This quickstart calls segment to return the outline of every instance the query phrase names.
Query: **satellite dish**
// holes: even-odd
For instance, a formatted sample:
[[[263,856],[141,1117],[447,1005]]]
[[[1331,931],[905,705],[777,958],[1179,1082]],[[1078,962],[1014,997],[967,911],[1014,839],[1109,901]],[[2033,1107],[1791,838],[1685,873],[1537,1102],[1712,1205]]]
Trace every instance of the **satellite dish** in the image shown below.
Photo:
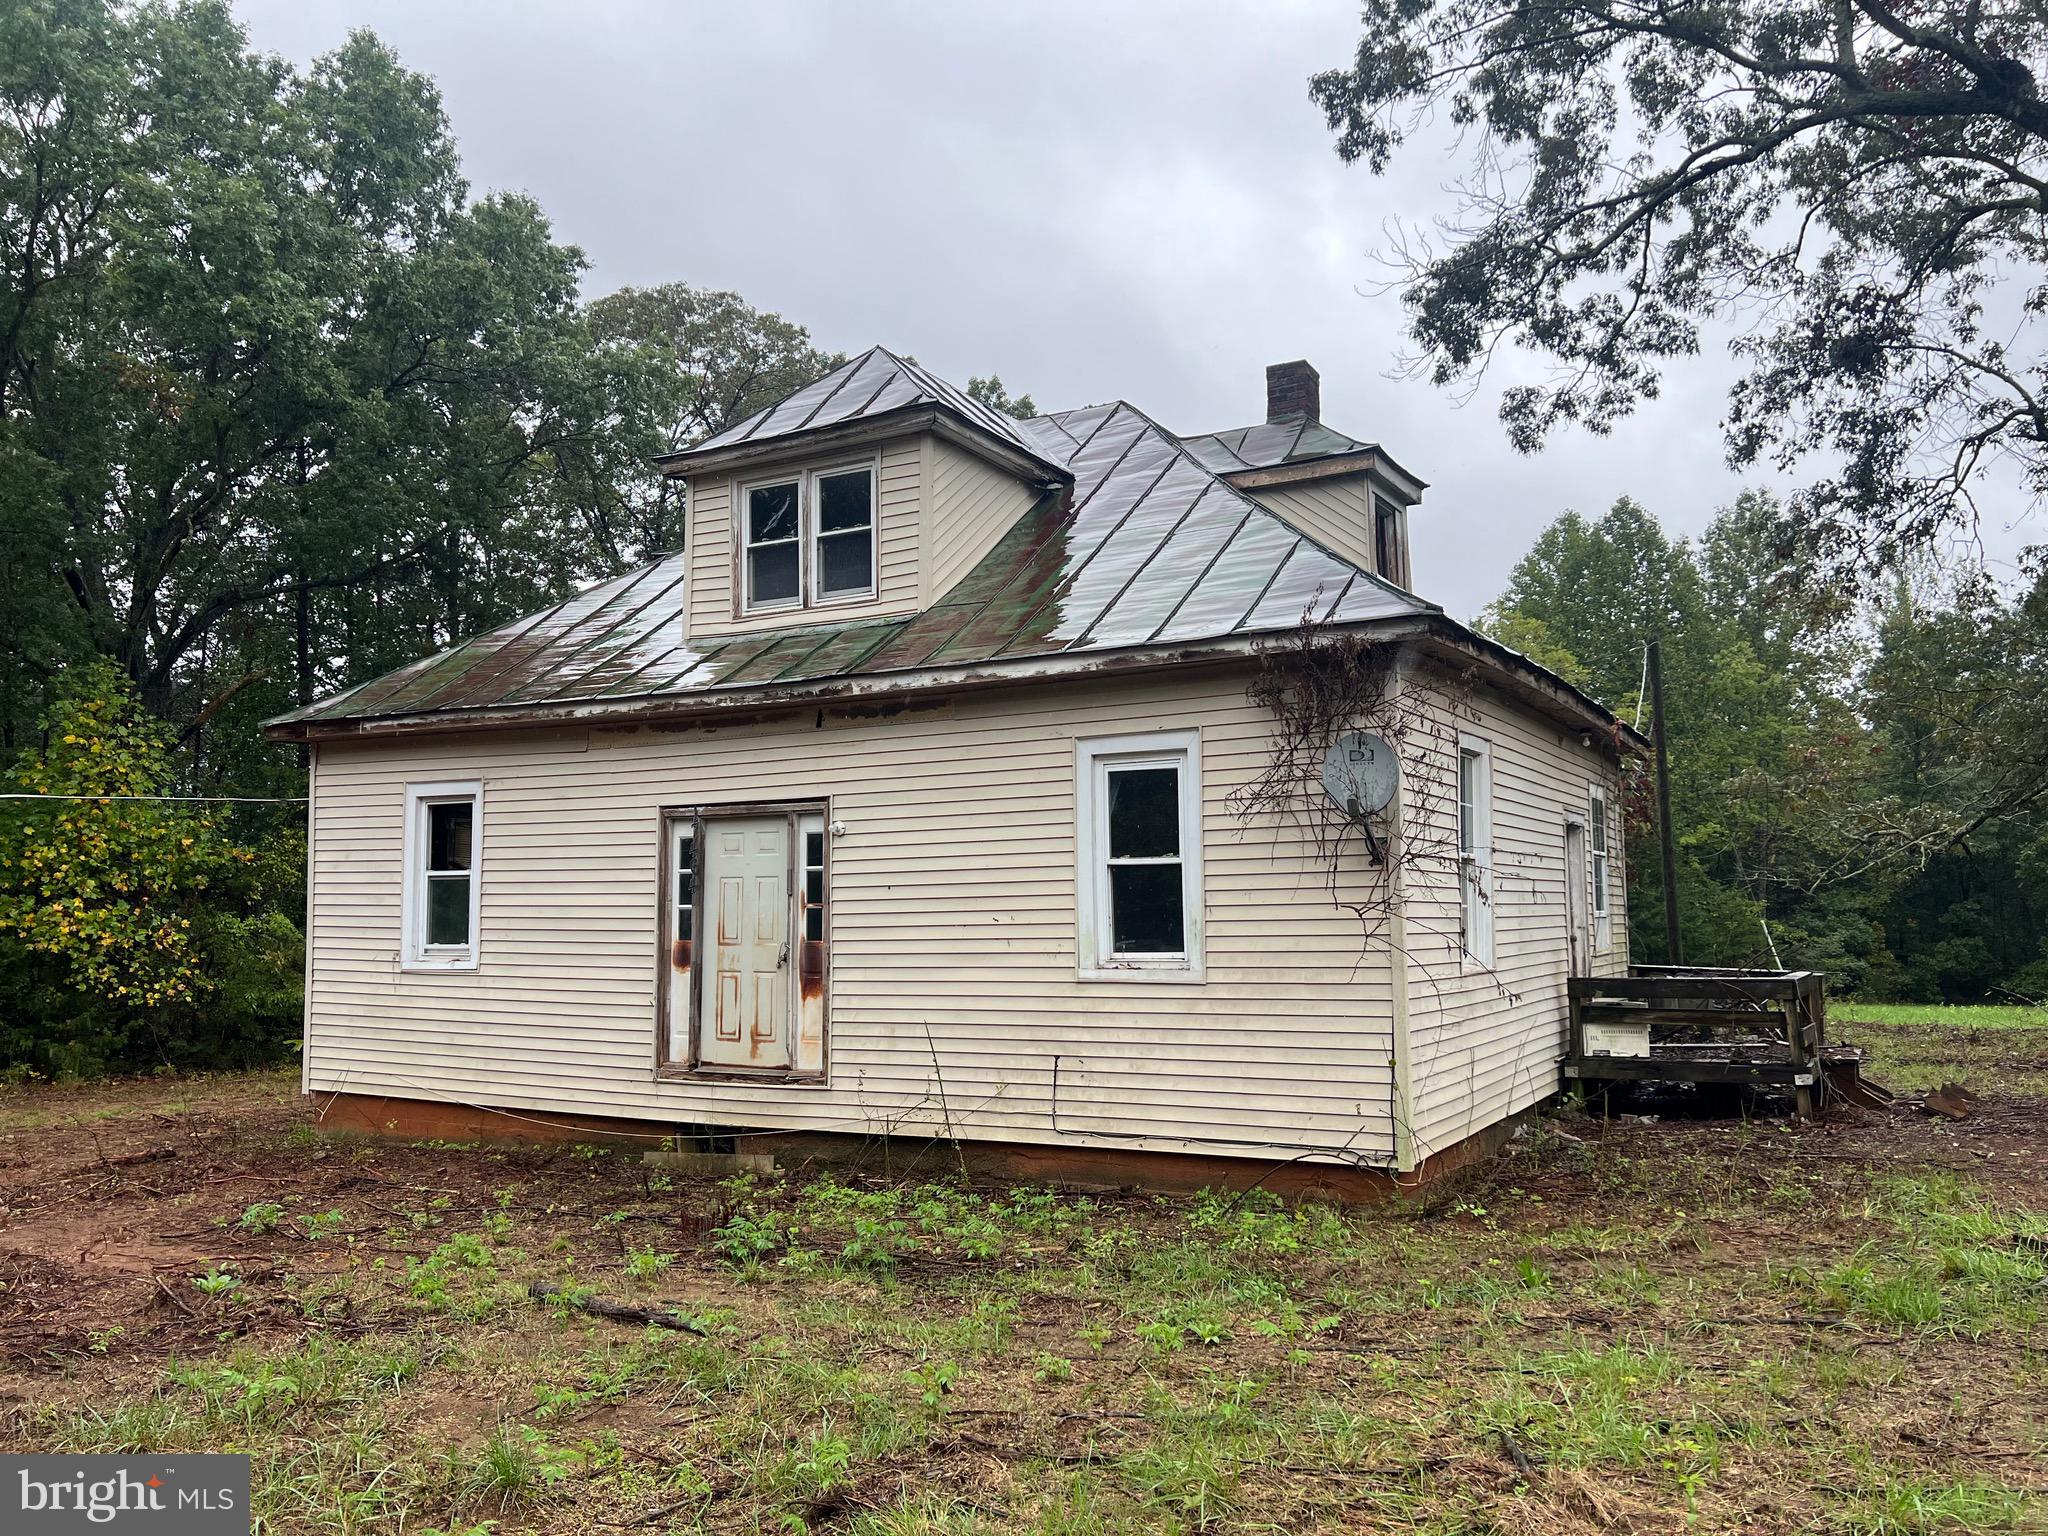
[[[1370,732],[1348,732],[1338,738],[1324,757],[1321,779],[1327,796],[1354,820],[1380,812],[1392,801],[1398,782],[1400,762],[1386,739]]]

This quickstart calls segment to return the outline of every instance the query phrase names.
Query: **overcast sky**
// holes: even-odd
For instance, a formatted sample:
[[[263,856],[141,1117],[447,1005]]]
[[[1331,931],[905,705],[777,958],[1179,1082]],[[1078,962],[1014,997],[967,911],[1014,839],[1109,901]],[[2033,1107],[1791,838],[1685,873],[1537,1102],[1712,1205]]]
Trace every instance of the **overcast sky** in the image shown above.
[[[527,191],[590,260],[586,295],[671,280],[732,289],[807,326],[821,346],[852,351],[881,342],[959,382],[990,371],[1049,410],[1123,397],[1179,432],[1213,430],[1262,418],[1264,364],[1305,356],[1321,371],[1325,421],[1384,447],[1431,486],[1412,524],[1417,589],[1462,617],[1491,600],[1541,527],[1568,506],[1592,514],[1630,493],[1679,533],[1696,532],[1744,483],[1726,466],[1719,428],[1730,365],[1706,356],[1668,375],[1664,395],[1608,439],[1570,434],[1534,458],[1512,452],[1494,412],[1505,369],[1469,404],[1393,374],[1403,343],[1399,301],[1371,294],[1388,220],[1419,222],[1447,209],[1451,160],[1411,153],[1383,180],[1339,162],[1305,88],[1311,72],[1347,61],[1358,31],[1351,3],[1130,4],[686,3],[675,0],[239,0],[252,43],[302,64],[366,26],[439,83],[474,188]]]

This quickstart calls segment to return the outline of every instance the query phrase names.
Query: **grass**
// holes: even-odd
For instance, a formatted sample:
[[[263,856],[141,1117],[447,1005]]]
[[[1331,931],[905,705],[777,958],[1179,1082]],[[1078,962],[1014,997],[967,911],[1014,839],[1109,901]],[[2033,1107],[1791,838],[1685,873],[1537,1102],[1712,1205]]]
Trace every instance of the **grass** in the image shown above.
[[[366,1536],[838,1530],[856,1536],[1286,1531],[1991,1533],[2041,1525],[2047,1475],[2048,1187],[2040,1152],[2048,1111],[1985,1060],[1974,1070],[1934,1054],[1955,1024],[1844,1005],[1837,1026],[1990,1095],[1994,1113],[1950,1127],[1903,1112],[1798,1129],[1770,1120],[1640,1126],[1553,1119],[1485,1168],[1409,1202],[1347,1211],[1255,1194],[1172,1199],[807,1174],[720,1182],[661,1174],[605,1149],[332,1142],[303,1134],[304,1108],[271,1077],[0,1093],[1,1450],[248,1450],[260,1531]],[[675,1308],[702,1332],[631,1327],[528,1296],[537,1279],[579,1296]],[[92,1261],[94,1233],[149,1233],[146,1269]],[[161,1146],[176,1156],[118,1166],[108,1156]],[[1971,1029],[2026,1040],[2026,1018]]]
[[[1868,1073],[1895,1092],[1920,1093],[1952,1080],[1977,1089],[1989,1082],[2010,1093],[2048,1099],[2048,1009],[2018,1006],[1959,1006],[1833,1002],[1829,1009],[1832,1035],[1863,1046],[1872,1053]]]

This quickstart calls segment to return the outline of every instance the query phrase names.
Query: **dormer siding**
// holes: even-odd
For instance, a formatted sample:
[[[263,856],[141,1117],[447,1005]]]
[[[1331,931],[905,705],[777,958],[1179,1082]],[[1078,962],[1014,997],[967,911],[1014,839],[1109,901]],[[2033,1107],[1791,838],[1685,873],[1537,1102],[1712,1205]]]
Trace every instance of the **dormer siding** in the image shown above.
[[[938,602],[968,573],[1035,502],[1041,490],[951,443],[933,438],[932,466],[926,592],[926,606]]]
[[[758,468],[690,477],[688,484],[688,635],[701,637],[895,616],[917,611],[924,603],[923,528],[929,499],[924,484],[936,441],[927,433],[821,455],[799,455]],[[735,501],[736,487],[863,461],[877,465],[876,526],[876,588],[873,596],[816,602],[810,605],[744,613],[741,602],[741,540]]]

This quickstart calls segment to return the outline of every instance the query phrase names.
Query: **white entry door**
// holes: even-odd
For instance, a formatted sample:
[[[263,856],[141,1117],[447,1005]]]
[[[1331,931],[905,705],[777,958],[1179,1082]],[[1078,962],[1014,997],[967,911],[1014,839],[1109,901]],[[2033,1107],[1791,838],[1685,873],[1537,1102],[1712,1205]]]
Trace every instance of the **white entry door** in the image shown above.
[[[703,917],[697,971],[701,988],[698,1061],[703,1066],[787,1070],[791,1064],[791,1024],[794,996],[790,918],[792,910],[790,823],[786,816],[708,820],[703,827]]]

